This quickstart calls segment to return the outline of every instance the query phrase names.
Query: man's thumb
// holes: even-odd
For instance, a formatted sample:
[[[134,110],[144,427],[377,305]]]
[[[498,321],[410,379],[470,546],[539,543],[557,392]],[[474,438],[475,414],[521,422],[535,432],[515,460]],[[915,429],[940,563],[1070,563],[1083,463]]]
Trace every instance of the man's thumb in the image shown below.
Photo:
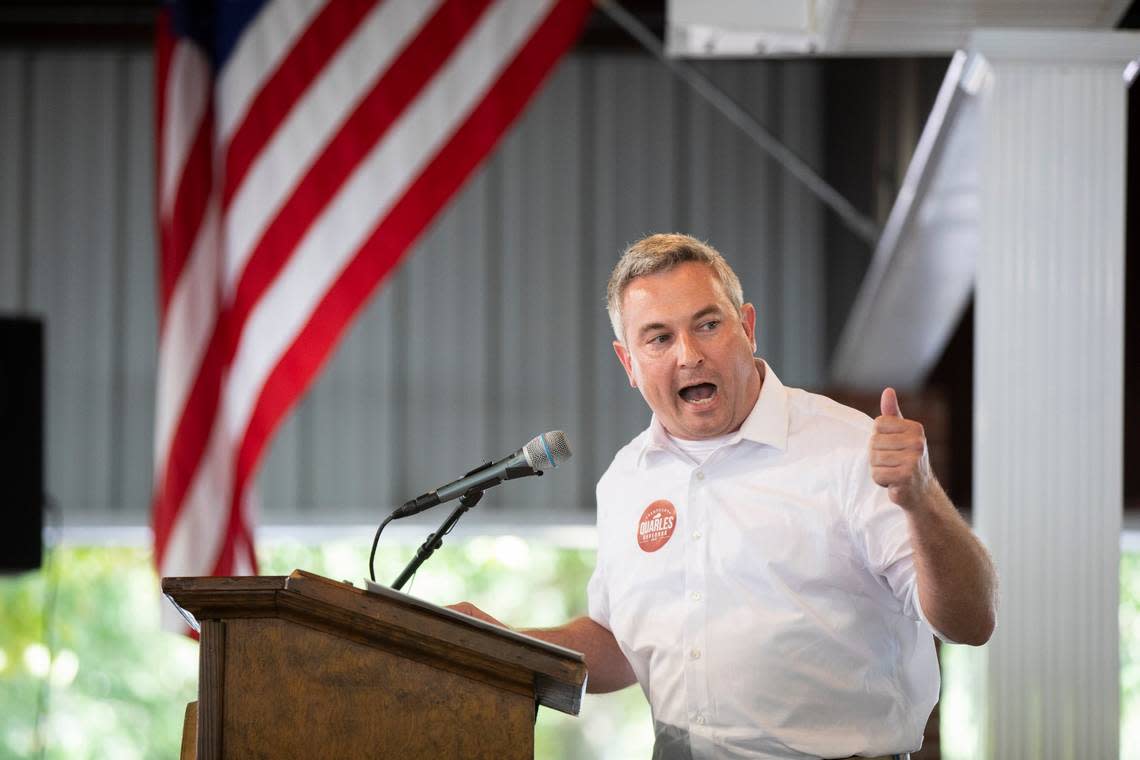
[[[888,387],[883,391],[880,404],[881,408],[881,412],[883,416],[889,416],[901,418],[903,417],[898,401],[896,393],[893,388]]]

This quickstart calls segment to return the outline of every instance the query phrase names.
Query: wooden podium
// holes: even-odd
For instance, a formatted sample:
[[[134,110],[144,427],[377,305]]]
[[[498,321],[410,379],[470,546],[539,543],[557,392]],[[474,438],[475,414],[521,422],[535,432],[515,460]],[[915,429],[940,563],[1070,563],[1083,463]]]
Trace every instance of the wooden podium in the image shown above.
[[[287,577],[164,578],[161,588],[200,633],[199,686],[196,722],[190,704],[183,753],[195,748],[201,760],[242,757],[303,758],[533,758],[533,726],[539,704],[577,715],[586,684],[584,656],[387,589],[368,591],[298,570]]]

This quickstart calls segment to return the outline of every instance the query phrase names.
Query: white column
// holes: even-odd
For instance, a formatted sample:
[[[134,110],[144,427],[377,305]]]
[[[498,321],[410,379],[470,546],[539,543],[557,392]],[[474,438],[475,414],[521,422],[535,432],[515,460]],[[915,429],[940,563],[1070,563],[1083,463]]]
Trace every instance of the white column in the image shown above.
[[[982,225],[976,289],[974,525],[993,553],[1001,579],[1000,621],[992,642],[977,656],[983,725],[978,756],[1003,759],[1115,758],[1119,757],[1119,552],[1122,515],[1122,430],[1124,296],[1124,211],[1127,86],[1123,76],[1128,62],[1140,54],[1140,35],[1108,32],[1035,32],[980,30],[971,41],[991,67],[982,90]]]

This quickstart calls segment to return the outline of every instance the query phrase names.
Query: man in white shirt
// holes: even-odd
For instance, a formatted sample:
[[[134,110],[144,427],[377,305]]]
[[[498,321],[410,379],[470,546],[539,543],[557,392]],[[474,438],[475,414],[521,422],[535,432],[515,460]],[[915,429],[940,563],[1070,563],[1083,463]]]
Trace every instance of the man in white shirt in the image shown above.
[[[932,632],[949,641],[978,645],[987,642],[995,623],[996,576],[987,552],[958,514],[931,472],[922,425],[903,418],[893,388],[882,392],[882,415],[874,420],[823,397],[784,386],[766,362],[755,358],[755,308],[744,302],[739,280],[716,250],[686,235],[654,235],[630,245],[610,277],[608,303],[619,361],[654,413],[649,427],[619,452],[598,485],[599,559],[589,586],[589,614],[558,628],[527,633],[585,653],[591,692],[607,692],[639,682],[652,707],[657,737],[655,758],[826,758],[880,756],[916,750],[939,687]],[[497,622],[465,603],[456,609]]]

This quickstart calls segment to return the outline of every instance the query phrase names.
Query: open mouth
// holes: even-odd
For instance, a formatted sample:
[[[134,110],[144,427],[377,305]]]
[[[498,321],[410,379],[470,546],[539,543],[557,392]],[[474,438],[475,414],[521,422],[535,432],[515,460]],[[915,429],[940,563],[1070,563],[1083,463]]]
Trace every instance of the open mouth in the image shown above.
[[[710,383],[699,383],[681,388],[678,394],[686,403],[696,405],[703,405],[711,403],[717,393],[717,385]]]

